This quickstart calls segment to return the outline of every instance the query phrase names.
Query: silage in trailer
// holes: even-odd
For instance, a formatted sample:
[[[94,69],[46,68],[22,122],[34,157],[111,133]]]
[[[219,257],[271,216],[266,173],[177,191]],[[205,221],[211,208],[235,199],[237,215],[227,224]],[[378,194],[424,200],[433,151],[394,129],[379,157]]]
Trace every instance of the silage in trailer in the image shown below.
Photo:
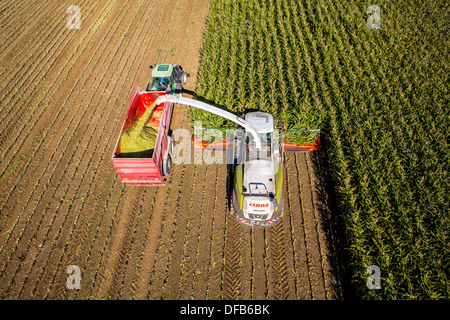
[[[135,117],[135,118],[127,130],[123,132],[120,141],[120,157],[151,158],[155,147],[158,134],[158,129],[150,125],[149,122],[155,110],[155,103],[152,103],[140,118]]]

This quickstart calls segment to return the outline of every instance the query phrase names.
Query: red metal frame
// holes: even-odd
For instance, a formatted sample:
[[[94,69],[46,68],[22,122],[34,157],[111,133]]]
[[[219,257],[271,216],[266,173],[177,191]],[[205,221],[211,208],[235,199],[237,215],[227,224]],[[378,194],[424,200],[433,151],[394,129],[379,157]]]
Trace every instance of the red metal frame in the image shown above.
[[[128,108],[126,117],[111,159],[114,167],[122,182],[130,186],[159,186],[164,185],[162,163],[163,159],[167,156],[168,150],[167,138],[169,130],[173,109],[173,103],[165,102],[160,119],[158,114],[157,119],[151,119],[153,125],[156,126],[159,120],[159,129],[156,143],[152,158],[120,158],[120,147],[119,143],[122,133],[127,130],[131,122],[135,115],[138,117],[142,116],[150,105],[154,102],[157,97],[163,95],[168,91],[158,91],[146,92],[137,87],[131,102]]]

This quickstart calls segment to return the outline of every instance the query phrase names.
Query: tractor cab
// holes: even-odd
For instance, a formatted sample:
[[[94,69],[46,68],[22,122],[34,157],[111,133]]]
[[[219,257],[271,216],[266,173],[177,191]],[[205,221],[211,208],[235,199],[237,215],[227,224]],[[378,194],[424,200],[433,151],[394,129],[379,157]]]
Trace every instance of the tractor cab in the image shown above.
[[[180,93],[182,88],[182,83],[185,84],[187,74],[183,71],[181,67],[177,65],[165,64],[155,65],[150,66],[150,69],[153,69],[152,74],[152,82],[147,86],[147,91],[165,91],[169,89],[173,94]]]

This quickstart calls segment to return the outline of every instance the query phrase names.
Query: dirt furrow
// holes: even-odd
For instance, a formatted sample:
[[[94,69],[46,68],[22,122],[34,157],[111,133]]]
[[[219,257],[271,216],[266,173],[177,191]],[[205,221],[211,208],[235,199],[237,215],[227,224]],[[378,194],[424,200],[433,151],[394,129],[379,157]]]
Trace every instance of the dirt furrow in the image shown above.
[[[196,270],[195,266],[197,249],[198,245],[200,230],[200,222],[201,218],[205,184],[207,165],[203,164],[201,165],[193,165],[195,173],[191,198],[189,207],[188,208],[188,220],[185,235],[185,240],[183,248],[183,257],[181,261],[181,273],[177,293],[177,297],[180,299],[193,299],[193,290],[194,278]]]
[[[295,162],[295,154],[286,154],[286,159],[285,163],[287,175],[287,194],[289,205],[289,212],[285,212],[285,215],[289,214],[291,222],[291,233],[292,235],[295,258],[295,269],[297,270],[296,277],[298,299],[303,300],[312,298],[311,286],[309,276],[308,254],[306,248],[306,240],[304,228],[304,222],[302,218],[300,193],[297,168]]]
[[[333,295],[331,288],[330,282],[332,278],[331,276],[331,271],[332,273],[328,256],[329,257],[331,256],[326,244],[327,244],[324,227],[323,221],[318,206],[320,206],[318,198],[321,196],[317,192],[320,187],[318,179],[317,179],[313,164],[314,159],[316,159],[316,155],[310,153],[305,155],[306,167],[308,173],[310,185],[309,187],[311,191],[314,219],[316,224],[316,228],[320,251],[321,261],[321,268],[322,272],[323,282],[325,293],[324,299],[330,299]]]
[[[152,240],[156,241],[155,255],[155,259],[151,276],[148,283],[149,285],[148,299],[166,299],[170,298],[161,295],[164,286],[167,280],[167,266],[171,253],[170,249],[172,246],[172,236],[174,225],[175,213],[175,209],[180,197],[180,191],[184,183],[188,182],[181,179],[184,175],[185,169],[183,166],[174,166],[171,175],[170,183],[168,185],[167,199],[163,211],[163,215],[159,227],[160,228],[159,237]]]
[[[306,157],[305,152],[300,154],[296,154],[295,161],[299,175],[300,194],[305,233],[306,247],[308,254],[309,275],[312,289],[312,295],[313,299],[326,299],[322,265],[322,260],[318,235],[317,225],[314,214],[314,210],[315,210],[312,197],[310,177],[307,170]]]
[[[225,156],[223,156],[223,164],[218,165],[214,204],[213,214],[212,229],[210,252],[209,277],[207,286],[206,299],[211,300],[220,299],[221,293],[221,275],[223,256],[225,233],[225,224],[228,205],[227,200],[227,166]]]
[[[241,230],[242,226],[236,223],[234,216],[234,211],[231,206],[231,212],[227,213],[225,242],[224,263],[222,281],[222,299],[235,300],[241,298],[240,288],[241,278],[241,249],[242,245]]]
[[[266,264],[267,256],[265,238],[265,234],[263,230],[251,230],[247,228],[243,230],[244,235],[249,235],[243,237],[243,243],[248,249],[243,248],[243,252],[249,251],[249,254],[244,255],[245,259],[243,262],[243,273],[251,271],[251,287],[251,291],[248,297],[244,295],[244,298],[259,300],[266,299],[268,298],[268,269]],[[242,277],[242,282],[244,286],[246,279]],[[243,287],[242,291],[245,292]]]
[[[283,183],[283,191],[285,196],[284,203],[284,208],[285,212],[282,216],[282,221],[279,222],[282,226],[284,235],[283,239],[284,255],[284,262],[286,263],[287,273],[287,282],[289,295],[288,299],[294,300],[298,299],[297,290],[297,273],[300,271],[296,269],[296,256],[293,245],[294,241],[292,237],[291,227],[291,216],[287,213],[291,212],[289,205],[289,202],[287,188],[287,173],[286,166],[283,167],[285,179]]]
[[[194,299],[206,299],[207,289],[207,285],[209,277],[210,252],[212,232],[212,226],[214,211],[214,204],[215,192],[217,181],[217,173],[218,165],[208,165],[206,173],[205,189],[203,197],[203,205],[201,215],[199,240],[198,244],[194,279],[193,296]]]
[[[108,187],[108,194],[106,198],[99,198],[104,200],[99,205],[100,212],[91,223],[86,239],[81,249],[82,251],[79,258],[75,261],[82,271],[82,282],[81,289],[76,292],[69,292],[66,298],[76,297],[77,299],[94,298],[98,290],[99,284],[105,278],[102,273],[101,269],[108,255],[113,236],[112,232],[115,228],[118,214],[124,200],[126,188],[114,172],[115,178],[113,184]]]

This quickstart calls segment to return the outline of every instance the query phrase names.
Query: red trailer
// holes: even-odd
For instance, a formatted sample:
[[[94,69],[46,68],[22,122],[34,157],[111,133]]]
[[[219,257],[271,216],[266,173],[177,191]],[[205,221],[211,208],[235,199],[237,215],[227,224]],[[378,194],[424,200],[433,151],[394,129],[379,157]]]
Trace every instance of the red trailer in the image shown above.
[[[173,108],[173,103],[169,102],[162,103],[154,107],[149,123],[155,128],[159,128],[155,146],[151,155],[149,154],[145,157],[128,155],[121,154],[120,147],[120,140],[123,134],[131,124],[132,120],[140,118],[158,97],[167,93],[171,93],[170,87],[165,91],[143,91],[137,87],[130,105],[112,156],[112,163],[122,182],[130,186],[155,186],[164,185],[164,176],[170,174],[172,162],[171,156],[173,151],[173,140],[169,132]]]

